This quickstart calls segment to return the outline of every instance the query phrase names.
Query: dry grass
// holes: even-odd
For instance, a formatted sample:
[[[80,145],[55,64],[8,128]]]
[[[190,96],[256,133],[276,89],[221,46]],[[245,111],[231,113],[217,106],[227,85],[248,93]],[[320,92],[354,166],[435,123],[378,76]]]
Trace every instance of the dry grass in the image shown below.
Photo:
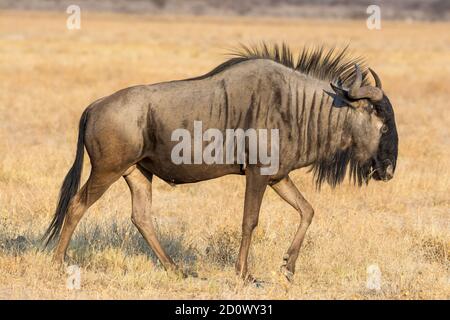
[[[448,24],[384,22],[382,31],[367,31],[364,21],[335,22],[232,18],[159,18],[144,16],[83,13],[81,31],[66,31],[64,14],[40,13],[1,12],[0,24],[0,298],[271,298],[280,299],[333,298],[368,299],[449,298],[450,146],[449,115],[450,37]],[[300,170],[291,176],[316,209],[316,214],[297,264],[295,284],[287,285],[278,274],[281,258],[294,234],[298,218],[296,212],[269,190],[266,194],[251,253],[251,266],[254,274],[267,283],[261,288],[244,286],[234,276],[233,263],[238,245],[243,202],[244,180],[230,176],[212,181],[172,188],[156,179],[154,191],[154,209],[160,237],[170,253],[185,268],[200,276],[181,280],[167,275],[130,222],[130,197],[125,182],[119,181],[90,210],[78,228],[69,251],[71,261],[82,267],[82,290],[74,291],[66,290],[66,276],[50,265],[50,252],[37,252],[38,242],[53,213],[60,184],[74,157],[78,119],[83,109],[93,100],[127,86],[181,78],[205,73],[225,58],[220,54],[239,42],[250,43],[262,40],[275,41],[285,40],[297,49],[305,43],[350,44],[355,53],[367,56],[369,62],[382,77],[386,89],[395,107],[400,138],[400,156],[395,179],[388,183],[373,183],[362,190],[346,184],[335,190],[325,188],[319,193],[315,192],[310,175]],[[379,264],[383,277],[382,292],[375,294],[365,290],[367,265]],[[87,160],[85,175],[90,171]]]

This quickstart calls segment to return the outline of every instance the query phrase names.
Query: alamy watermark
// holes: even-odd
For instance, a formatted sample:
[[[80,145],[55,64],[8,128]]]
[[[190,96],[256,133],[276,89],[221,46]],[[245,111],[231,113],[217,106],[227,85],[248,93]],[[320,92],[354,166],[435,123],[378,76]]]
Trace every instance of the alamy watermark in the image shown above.
[[[255,129],[251,128],[244,130],[239,128],[235,129],[225,129],[225,136],[221,130],[214,128],[210,128],[203,132],[203,126],[202,121],[194,121],[194,127],[193,138],[189,130],[180,128],[173,131],[171,137],[171,141],[179,141],[173,148],[171,154],[171,159],[174,164],[242,164],[244,167],[248,164],[257,164],[261,165],[260,171],[261,175],[272,175],[278,172],[279,166],[279,129],[270,129],[270,140],[269,138],[269,129]],[[204,149],[204,142],[209,142]],[[267,152],[270,147],[270,154]]]
[[[366,12],[369,16],[366,21],[367,28],[370,30],[380,30],[381,28],[381,10],[380,6],[376,5],[371,5],[367,7]]]
[[[77,30],[81,29],[81,10],[80,6],[76,5],[69,5],[66,10],[66,13],[69,14],[69,15],[66,21],[66,26],[68,30]]]
[[[381,291],[381,287],[382,275],[381,271],[378,265],[376,264],[372,264],[367,267],[367,273],[366,288],[372,291],[378,292]]]
[[[72,290],[80,290],[81,288],[81,271],[78,265],[71,265],[67,267],[67,272],[68,276],[66,280],[66,285],[67,289]]]

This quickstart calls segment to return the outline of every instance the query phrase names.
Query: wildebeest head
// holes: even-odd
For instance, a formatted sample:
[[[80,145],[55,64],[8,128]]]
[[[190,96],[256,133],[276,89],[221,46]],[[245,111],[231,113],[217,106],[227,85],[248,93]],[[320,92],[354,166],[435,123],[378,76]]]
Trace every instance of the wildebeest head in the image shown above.
[[[387,96],[383,94],[383,99],[373,105],[378,117],[379,116],[383,122],[381,129],[381,136],[377,152],[375,156],[372,160],[372,166],[375,171],[373,173],[373,178],[376,180],[382,180],[386,181],[392,179],[395,170],[398,152],[398,136],[395,121],[394,112],[391,104]]]
[[[336,93],[347,101],[347,103],[357,110],[354,124],[352,125],[351,132],[353,142],[354,154],[361,167],[366,168],[367,179],[372,177],[376,180],[380,180],[387,181],[392,179],[395,171],[398,152],[398,137],[393,108],[388,98],[382,90],[381,80],[375,72],[370,68],[369,70],[375,80],[376,86],[361,86],[362,82],[362,75],[360,70],[356,64],[355,80],[347,91],[333,85],[332,86]]]

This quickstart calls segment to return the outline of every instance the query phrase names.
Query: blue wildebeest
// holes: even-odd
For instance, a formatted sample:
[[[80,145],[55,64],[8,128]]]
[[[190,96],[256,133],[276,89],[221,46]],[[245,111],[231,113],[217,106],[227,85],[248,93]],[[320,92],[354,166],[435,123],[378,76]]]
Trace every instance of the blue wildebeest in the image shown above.
[[[382,89],[379,77],[369,68],[375,80],[375,86],[370,85],[361,60],[348,58],[346,50],[324,49],[303,50],[296,61],[286,45],[270,47],[264,44],[256,47],[243,47],[230,59],[203,76],[177,81],[129,87],[94,102],[86,108],[81,117],[75,162],[64,179],[55,215],[45,235],[47,243],[58,238],[54,259],[62,263],[72,234],[85,212],[114,182],[123,177],[131,190],[132,202],[132,220],[166,269],[180,272],[159,242],[153,225],[151,206],[152,179],[154,175],[171,184],[193,183],[232,174],[245,175],[246,183],[241,245],[235,271],[245,279],[251,279],[247,272],[247,259],[252,233],[257,224],[262,198],[268,185],[300,213],[300,222],[292,243],[283,257],[282,273],[291,281],[300,248],[315,212],[288,176],[291,171],[303,167],[311,167],[318,187],[325,181],[334,186],[342,182],[346,173],[358,185],[366,184],[371,178],[387,181],[392,178],[396,166],[398,141],[393,109]],[[278,157],[279,165],[276,173],[263,175],[260,171],[261,163],[185,163],[173,163],[171,153],[177,142],[170,139],[173,131],[182,128],[192,132],[194,121],[201,121],[204,129],[215,128],[224,133],[228,129],[279,129]],[[79,189],[85,147],[89,155],[92,169],[87,182]]]

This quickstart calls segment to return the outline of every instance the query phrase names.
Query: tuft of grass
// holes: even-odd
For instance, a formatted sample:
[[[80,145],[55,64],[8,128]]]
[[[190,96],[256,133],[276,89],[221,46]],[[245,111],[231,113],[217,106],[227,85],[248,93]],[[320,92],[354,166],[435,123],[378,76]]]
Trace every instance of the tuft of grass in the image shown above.
[[[448,240],[443,239],[430,236],[426,236],[421,242],[421,248],[425,258],[430,261],[439,263],[448,268],[450,268],[450,246]]]
[[[237,256],[240,243],[240,234],[236,231],[225,230],[221,230],[208,237],[207,242],[208,244],[205,251],[206,260],[213,263],[217,264],[221,267],[230,266],[234,265]]]

